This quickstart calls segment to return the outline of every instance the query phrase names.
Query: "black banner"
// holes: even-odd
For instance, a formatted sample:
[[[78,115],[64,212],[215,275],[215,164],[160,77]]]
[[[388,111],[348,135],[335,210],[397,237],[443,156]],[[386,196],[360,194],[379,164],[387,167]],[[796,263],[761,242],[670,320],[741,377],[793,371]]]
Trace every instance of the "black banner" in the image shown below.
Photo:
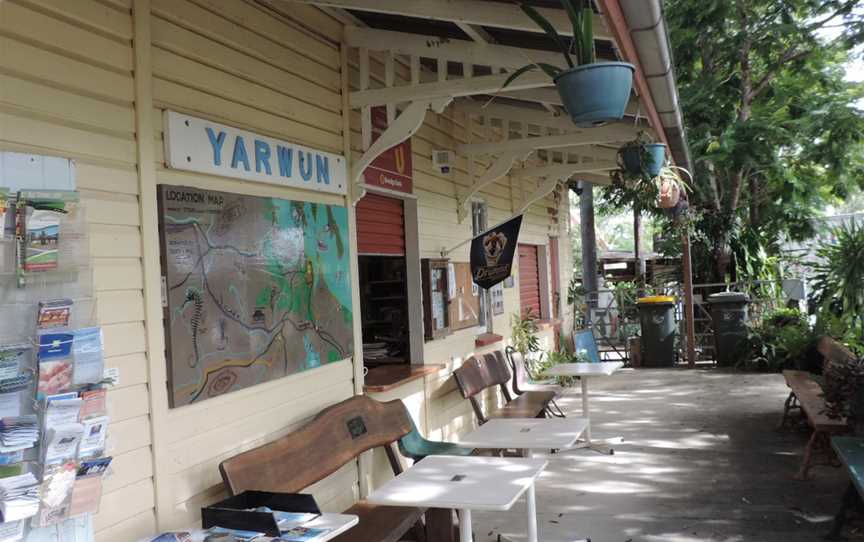
[[[473,281],[481,288],[488,289],[510,276],[520,228],[522,220],[522,214],[479,235],[472,240],[470,256],[470,262]]]

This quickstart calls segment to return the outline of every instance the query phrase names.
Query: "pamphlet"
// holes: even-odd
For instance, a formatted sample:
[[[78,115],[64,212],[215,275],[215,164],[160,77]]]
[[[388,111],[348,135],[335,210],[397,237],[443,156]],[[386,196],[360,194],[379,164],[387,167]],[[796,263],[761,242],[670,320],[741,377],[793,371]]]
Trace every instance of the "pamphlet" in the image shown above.
[[[0,479],[0,510],[3,522],[16,521],[34,516],[38,512],[39,498],[39,486],[38,481],[32,473],[29,472],[21,475]]]
[[[87,458],[101,455],[105,448],[109,419],[106,415],[105,417],[95,418],[83,422],[83,436],[79,445],[78,458]]]
[[[72,517],[87,513],[94,513],[98,512],[102,491],[102,477],[96,476],[88,477],[76,477],[72,492],[69,514]]]
[[[25,365],[27,352],[30,350],[30,345],[25,343],[18,343],[14,344],[6,344],[0,345],[0,382],[4,382],[18,377],[21,370]]]
[[[81,397],[83,404],[80,413],[80,420],[85,420],[91,418],[103,416],[107,415],[107,390],[103,388],[85,391],[81,393]]]
[[[6,219],[9,208],[9,188],[0,188],[0,239],[5,238],[5,229]],[[3,534],[0,530],[0,542],[3,542]]]
[[[28,204],[25,209],[26,215],[24,230],[25,232],[23,252],[23,270],[32,272],[56,269],[58,265],[58,255],[60,224],[61,213],[55,210],[39,209],[33,207]]]
[[[74,330],[73,335],[72,350],[74,365],[74,384],[78,385],[101,382],[103,376],[103,345],[101,328],[97,327]]]
[[[60,359],[53,361],[39,362],[39,380],[37,390],[37,398],[41,399],[48,395],[64,392],[72,387],[73,375],[73,367],[70,359]]]
[[[78,477],[97,476],[103,475],[107,470],[113,458],[111,457],[103,457],[101,458],[82,460],[79,466],[77,474]]]
[[[84,401],[78,397],[76,393],[70,393],[47,396],[45,400],[45,406],[44,423],[46,430],[60,425],[74,423],[78,422],[81,409]]]
[[[72,299],[56,299],[39,303],[37,315],[37,330],[43,330],[68,327],[73,303]]]
[[[68,358],[72,352],[72,345],[74,337],[73,333],[44,333],[39,335],[39,341],[38,360],[41,362],[56,359]]]
[[[77,455],[78,446],[83,436],[84,426],[79,423],[60,425],[53,428],[46,428],[46,434],[44,450],[44,461],[46,465],[62,463],[74,459]]]
[[[23,540],[25,523],[23,520],[8,522],[0,524],[0,542],[17,542]]]
[[[51,469],[47,469],[43,474],[43,478],[39,493],[40,497],[38,516],[34,519],[33,526],[45,526],[59,523],[69,517],[72,494],[76,478],[76,464],[73,460]]]
[[[301,527],[295,527],[280,534],[279,541],[290,542],[313,542],[317,540],[323,540],[327,534],[332,530],[326,529]]]
[[[7,417],[16,417],[20,415],[21,405],[21,399],[20,392],[13,392],[9,393],[0,393],[0,417],[4,418]]]

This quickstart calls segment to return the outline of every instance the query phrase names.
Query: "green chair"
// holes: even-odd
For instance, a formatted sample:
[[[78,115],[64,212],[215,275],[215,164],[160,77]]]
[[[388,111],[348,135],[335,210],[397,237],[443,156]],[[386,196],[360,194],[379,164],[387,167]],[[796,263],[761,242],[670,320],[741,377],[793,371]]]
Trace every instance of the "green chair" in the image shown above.
[[[422,436],[410,416],[412,429],[411,432],[398,440],[398,447],[401,454],[417,462],[430,455],[444,455],[467,456],[472,454],[474,449],[462,447],[454,443],[428,440]]]

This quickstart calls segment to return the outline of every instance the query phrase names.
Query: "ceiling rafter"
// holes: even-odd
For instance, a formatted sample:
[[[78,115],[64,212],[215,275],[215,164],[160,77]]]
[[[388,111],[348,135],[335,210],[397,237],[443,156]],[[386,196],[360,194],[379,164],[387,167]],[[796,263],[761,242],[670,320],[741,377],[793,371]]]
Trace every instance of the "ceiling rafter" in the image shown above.
[[[449,0],[445,2],[430,0],[294,0],[303,3],[428,19],[540,33],[544,32],[515,4],[496,3],[479,0]],[[572,27],[564,9],[542,8],[536,8],[553,26],[560,35],[573,36]],[[594,27],[595,39],[607,41],[613,40],[602,16],[594,15]]]

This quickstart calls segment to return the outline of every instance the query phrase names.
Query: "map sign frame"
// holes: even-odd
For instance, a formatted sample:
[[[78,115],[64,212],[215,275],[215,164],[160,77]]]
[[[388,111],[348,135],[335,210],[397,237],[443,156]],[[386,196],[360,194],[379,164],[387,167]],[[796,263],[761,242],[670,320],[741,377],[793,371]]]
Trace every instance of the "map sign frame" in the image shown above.
[[[351,357],[353,353],[353,323],[347,207],[337,205],[240,194],[182,186],[158,185],[159,233],[163,287],[163,321],[165,329],[169,408],[187,405]]]

